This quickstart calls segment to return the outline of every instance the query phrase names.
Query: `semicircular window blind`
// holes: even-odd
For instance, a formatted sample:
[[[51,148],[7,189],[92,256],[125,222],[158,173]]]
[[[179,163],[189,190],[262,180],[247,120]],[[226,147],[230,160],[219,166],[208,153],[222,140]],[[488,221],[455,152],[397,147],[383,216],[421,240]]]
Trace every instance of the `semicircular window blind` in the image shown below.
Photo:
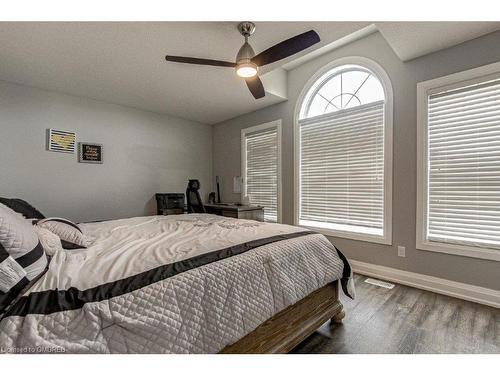
[[[428,156],[428,188],[426,235],[428,240],[432,241],[463,244],[484,247],[500,248],[500,79],[431,94],[428,98],[428,128],[427,132]]]

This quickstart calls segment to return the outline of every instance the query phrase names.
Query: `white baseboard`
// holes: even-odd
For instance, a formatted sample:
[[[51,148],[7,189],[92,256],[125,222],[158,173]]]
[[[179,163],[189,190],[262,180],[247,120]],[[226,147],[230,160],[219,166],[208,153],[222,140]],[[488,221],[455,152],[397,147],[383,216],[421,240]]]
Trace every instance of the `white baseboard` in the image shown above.
[[[444,279],[397,269],[363,262],[354,260],[349,260],[353,270],[353,272],[367,276],[374,277],[421,289],[462,299],[498,308],[500,308],[500,291],[472,285],[457,282]]]

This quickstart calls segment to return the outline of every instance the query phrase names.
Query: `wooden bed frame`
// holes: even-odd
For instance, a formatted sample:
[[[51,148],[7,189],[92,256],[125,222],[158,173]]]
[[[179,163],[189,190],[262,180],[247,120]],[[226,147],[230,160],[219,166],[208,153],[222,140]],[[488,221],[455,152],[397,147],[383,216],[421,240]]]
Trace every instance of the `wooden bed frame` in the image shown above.
[[[242,354],[287,353],[316,330],[329,319],[334,323],[340,323],[345,315],[342,305],[339,300],[339,281],[336,281],[317,290],[306,297],[270,318],[244,337],[233,344],[227,346],[219,352],[223,354]]]

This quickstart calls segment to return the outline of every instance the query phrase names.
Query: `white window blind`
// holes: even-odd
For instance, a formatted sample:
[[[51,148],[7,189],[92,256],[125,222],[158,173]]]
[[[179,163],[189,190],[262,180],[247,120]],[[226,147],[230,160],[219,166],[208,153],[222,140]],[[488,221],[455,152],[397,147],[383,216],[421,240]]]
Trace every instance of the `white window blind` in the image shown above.
[[[500,80],[490,81],[442,92],[437,92],[428,96],[427,134],[428,172],[426,233],[427,240],[492,248],[500,248]]]
[[[299,120],[300,136],[300,201],[299,224],[309,226],[380,236],[384,235],[384,101],[378,101],[373,103]]]
[[[244,134],[246,164],[244,174],[245,193],[249,198],[251,204],[259,205],[264,207],[264,221],[277,222],[278,218],[278,165],[279,161],[278,132],[277,126],[273,128],[246,134]]]

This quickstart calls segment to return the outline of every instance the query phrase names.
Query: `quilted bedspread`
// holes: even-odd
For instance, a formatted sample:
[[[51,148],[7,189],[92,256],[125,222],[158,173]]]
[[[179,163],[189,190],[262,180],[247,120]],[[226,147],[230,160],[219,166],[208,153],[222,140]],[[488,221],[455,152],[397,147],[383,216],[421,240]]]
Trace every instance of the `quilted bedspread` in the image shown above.
[[[93,244],[87,249],[58,252],[52,259],[46,274],[16,302],[0,322],[0,351],[13,353],[61,352],[72,353],[215,353],[240,339],[275,314],[328,283],[342,278],[345,265],[334,246],[323,236],[292,226],[233,219],[203,214],[143,217],[80,225],[91,239]]]

